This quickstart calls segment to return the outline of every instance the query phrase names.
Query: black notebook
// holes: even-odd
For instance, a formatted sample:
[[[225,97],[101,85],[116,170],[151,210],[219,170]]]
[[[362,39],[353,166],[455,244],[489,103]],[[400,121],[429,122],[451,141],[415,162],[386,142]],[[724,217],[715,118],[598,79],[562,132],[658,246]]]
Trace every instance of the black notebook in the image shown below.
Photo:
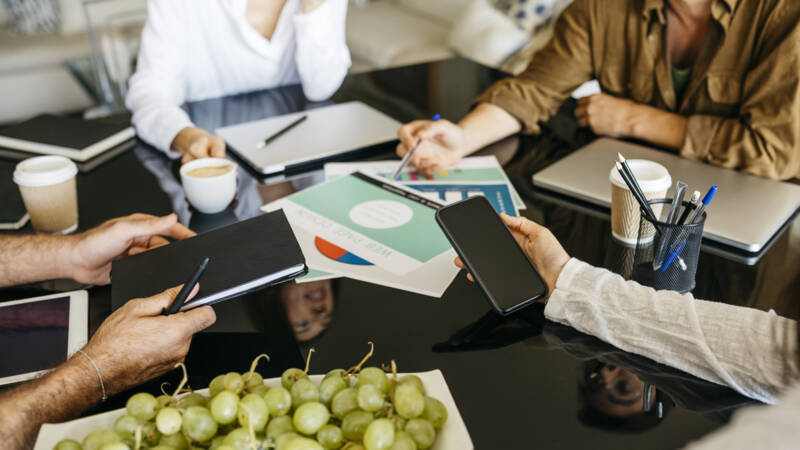
[[[115,261],[112,266],[112,305],[115,310],[131,299],[151,296],[186,282],[197,268],[203,258],[210,257],[210,262],[199,283],[200,289],[196,297],[185,304],[183,310],[223,301],[304,275],[307,271],[303,254],[283,211],[276,211],[187,239],[174,242],[166,246]]]
[[[67,117],[44,114],[10,127],[0,130],[0,146],[7,149],[39,154],[64,156],[79,162],[84,162],[131,139],[135,136],[133,128],[128,123],[116,123],[105,121],[90,121]]]

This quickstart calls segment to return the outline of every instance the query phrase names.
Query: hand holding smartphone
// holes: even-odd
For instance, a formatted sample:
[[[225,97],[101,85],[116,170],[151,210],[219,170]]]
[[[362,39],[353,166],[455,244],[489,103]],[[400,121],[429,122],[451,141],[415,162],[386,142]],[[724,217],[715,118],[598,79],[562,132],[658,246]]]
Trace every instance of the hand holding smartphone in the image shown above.
[[[548,295],[547,285],[489,202],[483,197],[477,196],[440,208],[436,214],[436,220],[477,283],[481,288],[492,306],[501,314],[507,315],[525,307]]]

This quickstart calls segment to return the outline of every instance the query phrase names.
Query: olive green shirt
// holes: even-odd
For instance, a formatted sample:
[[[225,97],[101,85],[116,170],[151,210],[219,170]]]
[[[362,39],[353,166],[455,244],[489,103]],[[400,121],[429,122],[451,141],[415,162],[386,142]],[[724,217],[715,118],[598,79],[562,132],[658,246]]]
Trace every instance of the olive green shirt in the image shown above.
[[[562,102],[582,83],[594,79],[599,81],[603,92],[686,116],[688,120],[684,141],[678,152],[684,157],[775,179],[790,179],[800,176],[800,0],[713,0],[711,10],[714,23],[706,44],[694,64],[682,98],[678,97],[672,80],[666,42],[665,0],[576,0],[559,18],[552,40],[535,56],[526,70],[519,76],[500,81],[475,101],[498,105],[518,119],[527,133],[539,133],[541,123],[555,113]]]

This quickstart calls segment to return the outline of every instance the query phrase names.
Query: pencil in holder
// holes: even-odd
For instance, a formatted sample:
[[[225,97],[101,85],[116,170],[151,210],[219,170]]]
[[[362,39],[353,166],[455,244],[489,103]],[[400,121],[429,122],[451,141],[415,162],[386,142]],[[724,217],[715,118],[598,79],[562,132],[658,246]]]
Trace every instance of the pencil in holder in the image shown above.
[[[675,224],[650,220],[643,211],[640,218],[639,236],[634,257],[634,263],[631,279],[640,283],[658,290],[669,290],[685,293],[692,291],[695,286],[695,279],[706,217],[705,213],[694,223]],[[673,199],[655,199],[648,201],[653,208],[658,205],[668,210]],[[697,207],[689,202],[682,202],[683,206],[690,213]]]

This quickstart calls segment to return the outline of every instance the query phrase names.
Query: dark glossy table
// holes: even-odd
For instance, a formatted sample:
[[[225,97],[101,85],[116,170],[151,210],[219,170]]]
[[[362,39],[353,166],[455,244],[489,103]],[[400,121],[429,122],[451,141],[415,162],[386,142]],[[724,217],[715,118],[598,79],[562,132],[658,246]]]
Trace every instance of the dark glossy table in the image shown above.
[[[253,357],[265,351],[273,360],[261,370],[265,377],[278,376],[285,368],[301,365],[307,350],[313,346],[312,373],[354,365],[366,351],[368,340],[377,344],[373,364],[396,361],[402,372],[442,369],[475,445],[478,449],[677,448],[708,433],[729,419],[731,412],[750,401],[728,390],[637,356],[627,354],[590,337],[546,321],[539,304],[507,319],[493,314],[478,288],[468,282],[462,273],[439,300],[349,279],[338,279],[299,285],[287,284],[216,305],[218,323],[194,339],[187,362],[192,385],[203,388],[213,375],[233,370],[244,371]],[[262,180],[242,168],[237,199],[226,212],[211,216],[195,213],[187,204],[180,187],[176,163],[143,143],[78,179],[81,230],[115,217],[135,212],[162,214],[177,211],[182,222],[200,232],[257,215],[260,205],[323,180],[319,167]],[[471,99],[503,74],[461,59],[349,76],[331,101],[361,100],[403,122],[437,113],[456,120],[468,110]],[[764,255],[749,257],[751,265],[711,250],[702,254],[695,296],[794,315],[798,265],[797,224],[791,224]],[[482,151],[498,156],[529,206],[523,214],[551,228],[572,255],[596,265],[620,271],[628,251],[611,240],[608,212],[552,199],[532,188],[527,152],[541,145],[541,138],[512,137]],[[306,101],[299,86],[288,87],[193,103],[185,106],[197,125],[209,129],[320,106]],[[640,417],[638,432],[610,432],[601,427],[584,425],[577,416],[587,402],[619,415]],[[607,394],[586,394],[587,373],[602,367],[624,371],[613,398],[627,401],[609,403]],[[665,399],[665,419],[641,419],[643,383],[653,384],[679,406]],[[110,313],[110,287],[90,288],[91,331]],[[2,291],[2,299],[18,298],[45,289],[72,289],[70,283],[60,282]],[[393,144],[386,144],[357,157],[375,159],[393,158]],[[119,407],[128,394],[122,394],[96,409]],[[156,391],[161,379],[140,388]],[[14,163],[1,161],[0,168],[8,171]]]

